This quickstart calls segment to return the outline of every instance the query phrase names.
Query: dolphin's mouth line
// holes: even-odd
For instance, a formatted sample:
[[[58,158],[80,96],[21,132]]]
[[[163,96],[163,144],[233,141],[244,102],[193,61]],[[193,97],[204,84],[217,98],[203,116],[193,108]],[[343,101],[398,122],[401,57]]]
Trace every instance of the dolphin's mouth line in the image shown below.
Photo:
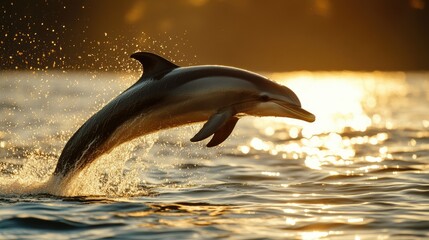
[[[284,108],[293,115],[291,117],[302,120],[308,122],[314,122],[315,120],[315,115],[303,109],[299,106],[293,104],[287,103],[280,101],[272,101]]]

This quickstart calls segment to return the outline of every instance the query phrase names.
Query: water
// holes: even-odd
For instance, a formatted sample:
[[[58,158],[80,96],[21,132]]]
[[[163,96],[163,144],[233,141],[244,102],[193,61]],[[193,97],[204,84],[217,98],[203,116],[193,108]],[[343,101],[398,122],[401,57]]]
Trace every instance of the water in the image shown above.
[[[273,79],[287,85],[297,93],[306,109],[316,114],[318,120],[313,124],[277,118],[248,118],[240,120],[232,136],[218,148],[206,149],[203,143],[190,143],[189,139],[199,130],[200,125],[189,126],[150,135],[124,145],[97,161],[65,189],[50,188],[46,184],[65,143],[74,131],[93,113],[138,78],[139,73],[131,74],[65,72],[0,72],[0,239],[97,239],[102,238],[133,239],[191,239],[214,238],[251,239],[423,239],[429,238],[429,117],[428,106],[429,73],[366,73],[346,72],[318,73],[304,72],[267,74]]]

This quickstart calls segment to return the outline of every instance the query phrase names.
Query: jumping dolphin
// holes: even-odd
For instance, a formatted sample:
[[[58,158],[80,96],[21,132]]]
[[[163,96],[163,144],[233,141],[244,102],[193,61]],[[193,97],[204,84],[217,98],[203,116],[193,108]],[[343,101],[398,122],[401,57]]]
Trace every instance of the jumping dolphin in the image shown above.
[[[68,177],[81,170],[102,155],[108,153],[117,146],[140,136],[158,131],[187,124],[206,121],[202,128],[190,141],[194,142],[201,141],[213,135],[206,147],[212,147],[218,145],[227,139],[233,130],[239,118],[247,115],[256,116],[272,116],[293,118],[311,122],[315,121],[315,116],[301,108],[301,104],[295,93],[287,87],[271,81],[265,77],[249,71],[231,67],[211,65],[201,66],[180,67],[169,61],[157,55],[146,52],[137,52],[130,56],[143,64],[143,75],[137,82],[127,89],[87,120],[74,134],[65,145],[54,172],[54,176]]]

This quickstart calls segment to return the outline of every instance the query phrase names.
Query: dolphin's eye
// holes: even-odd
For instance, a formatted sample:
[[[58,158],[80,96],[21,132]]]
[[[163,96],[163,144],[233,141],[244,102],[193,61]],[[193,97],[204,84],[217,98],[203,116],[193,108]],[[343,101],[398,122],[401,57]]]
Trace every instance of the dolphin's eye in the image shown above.
[[[270,99],[270,97],[266,94],[261,94],[259,97],[260,101],[265,102],[269,101]]]

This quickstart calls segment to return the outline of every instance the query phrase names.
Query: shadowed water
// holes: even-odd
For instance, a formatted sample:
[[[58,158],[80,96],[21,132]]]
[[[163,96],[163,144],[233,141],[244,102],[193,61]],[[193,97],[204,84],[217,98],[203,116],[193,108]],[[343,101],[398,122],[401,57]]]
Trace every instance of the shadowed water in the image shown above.
[[[304,107],[317,116],[315,124],[281,118],[247,118],[240,120],[232,136],[219,147],[211,149],[206,148],[203,143],[192,143],[188,140],[199,130],[199,126],[188,126],[147,136],[121,146],[108,155],[101,158],[83,172],[65,189],[48,182],[62,148],[73,132],[90,116],[111,99],[132,84],[138,75],[104,73],[98,74],[51,72],[0,72],[0,239],[95,239],[102,238],[133,239],[191,239],[214,238],[253,239],[265,238],[278,239],[423,239],[429,238],[429,111],[429,73],[362,73],[348,72],[316,73],[304,72],[269,74],[271,78],[285,84],[297,93]]]

